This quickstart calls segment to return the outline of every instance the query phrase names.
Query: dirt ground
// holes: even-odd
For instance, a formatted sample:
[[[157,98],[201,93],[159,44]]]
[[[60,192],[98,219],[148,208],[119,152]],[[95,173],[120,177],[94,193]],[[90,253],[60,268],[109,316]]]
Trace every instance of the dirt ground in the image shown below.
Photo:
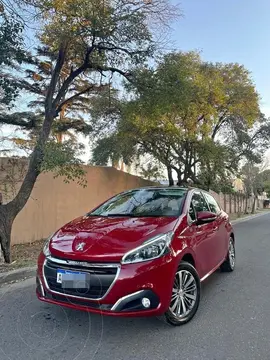
[[[40,240],[32,243],[13,245],[11,248],[12,263],[10,264],[0,264],[0,273],[8,271],[17,269],[21,267],[33,266],[36,264],[39,254],[43,247],[45,240]]]

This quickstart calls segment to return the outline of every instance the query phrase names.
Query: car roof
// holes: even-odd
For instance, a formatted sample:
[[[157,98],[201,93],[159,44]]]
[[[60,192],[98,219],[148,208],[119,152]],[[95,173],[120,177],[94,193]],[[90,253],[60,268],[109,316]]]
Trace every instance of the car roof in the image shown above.
[[[175,186],[164,186],[160,185],[162,186],[153,186],[141,187],[133,189],[134,190],[166,190],[179,189],[188,191],[193,190],[198,190],[200,189],[189,187],[179,186],[173,185]]]
[[[128,190],[126,191],[143,190],[167,190],[178,189],[185,190],[188,192],[192,192],[197,191],[207,193],[209,194],[209,191],[199,188],[190,186],[184,187],[186,186],[182,186],[172,185],[174,186],[162,185],[158,186],[156,185],[152,185],[154,186],[149,186],[136,188]]]

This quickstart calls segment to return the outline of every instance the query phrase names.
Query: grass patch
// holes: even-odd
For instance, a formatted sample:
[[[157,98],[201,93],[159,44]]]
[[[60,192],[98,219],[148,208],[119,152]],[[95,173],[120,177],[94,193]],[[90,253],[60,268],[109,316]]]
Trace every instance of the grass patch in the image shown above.
[[[248,216],[250,216],[266,212],[270,212],[270,209],[266,208],[268,209],[262,209],[258,210],[253,214],[250,213],[246,214],[240,213],[242,214],[230,214],[229,216],[231,221],[247,217]]]
[[[229,216],[231,221],[247,217],[255,214],[230,214]]]

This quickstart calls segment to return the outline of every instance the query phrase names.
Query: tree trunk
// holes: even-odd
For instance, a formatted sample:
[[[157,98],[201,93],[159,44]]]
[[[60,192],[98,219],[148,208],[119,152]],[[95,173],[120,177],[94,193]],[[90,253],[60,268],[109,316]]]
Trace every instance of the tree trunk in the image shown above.
[[[167,171],[169,183],[169,186],[173,186],[174,184],[174,182],[172,174],[172,168],[169,166],[167,166]]]
[[[60,112],[60,116],[59,117],[60,123],[63,123],[65,121],[65,117],[66,105],[64,105],[61,110]],[[63,143],[63,138],[64,134],[63,132],[59,132],[57,133],[56,134],[56,138],[57,142],[61,144]]]
[[[252,209],[251,213],[254,214],[256,209],[256,203],[257,197],[255,194],[253,202]]]
[[[13,200],[7,204],[3,205],[0,205],[0,236],[1,246],[4,256],[5,262],[9,263],[11,262],[10,251],[10,247],[11,233],[12,225],[15,219],[18,214],[23,208],[27,202],[30,196],[37,178],[40,172],[40,166],[42,162],[44,153],[44,147],[49,136],[50,131],[53,118],[50,117],[46,118],[46,116],[44,122],[39,138],[30,158],[27,172],[22,184],[17,194]]]
[[[12,225],[17,215],[24,207],[30,196],[40,171],[40,166],[42,162],[44,154],[44,148],[49,137],[53,121],[56,114],[56,105],[54,100],[53,102],[53,97],[57,81],[65,59],[65,54],[66,48],[65,46],[60,48],[57,61],[52,76],[45,101],[45,118],[35,146],[30,158],[27,172],[20,188],[14,199],[5,205],[0,205],[0,236],[1,246],[4,256],[5,262],[9,263],[11,262],[10,249],[11,233]]]
[[[248,212],[248,195],[245,195],[245,206],[244,213],[247,214]]]
[[[180,186],[184,185],[184,179],[182,179],[182,172],[181,170],[177,170],[177,176],[178,182],[177,180],[177,185]]]
[[[11,261],[10,247],[11,239],[11,231],[13,222],[15,218],[14,213],[8,209],[6,205],[0,205],[0,235],[1,249],[3,253],[4,259],[6,263],[10,263]]]

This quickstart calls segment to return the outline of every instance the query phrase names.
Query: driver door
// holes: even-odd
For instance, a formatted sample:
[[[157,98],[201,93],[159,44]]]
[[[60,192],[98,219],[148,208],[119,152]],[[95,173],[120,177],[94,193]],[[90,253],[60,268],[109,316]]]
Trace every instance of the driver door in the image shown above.
[[[193,194],[190,206],[189,216],[192,221],[190,226],[192,227],[192,231],[195,237],[194,242],[194,250],[196,254],[196,258],[200,265],[201,273],[201,278],[208,274],[216,265],[215,243],[216,225],[214,220],[214,222],[197,225],[196,221],[198,212],[205,211],[210,211],[207,203],[201,192],[198,191]]]

